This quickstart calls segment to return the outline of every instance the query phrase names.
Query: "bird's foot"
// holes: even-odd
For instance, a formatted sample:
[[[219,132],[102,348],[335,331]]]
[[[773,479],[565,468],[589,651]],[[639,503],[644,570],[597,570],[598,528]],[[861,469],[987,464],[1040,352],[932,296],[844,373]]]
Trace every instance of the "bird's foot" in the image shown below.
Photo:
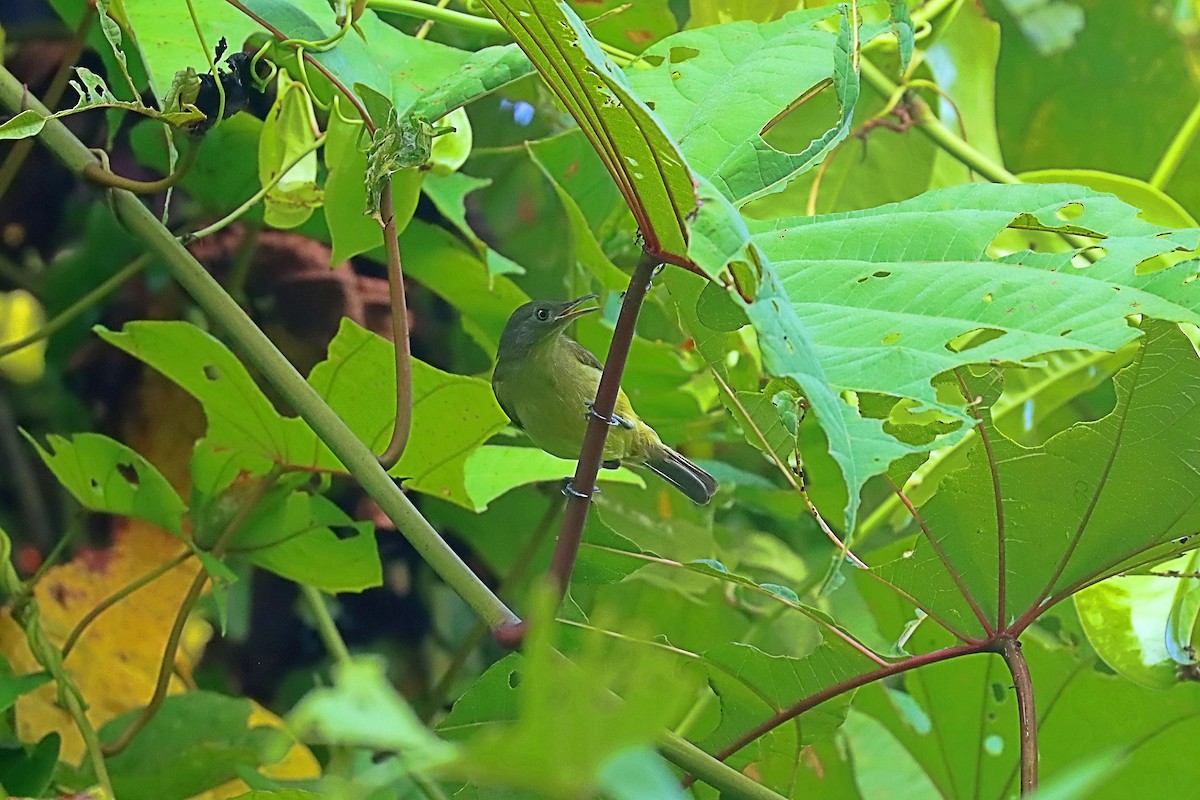
[[[593,402],[584,402],[587,410],[583,418],[595,418],[611,426],[618,426],[629,430],[633,430],[635,426],[633,422],[613,413],[610,417],[606,417],[598,413]]]
[[[622,463],[617,459],[604,460],[606,461],[601,462],[601,468],[611,470],[619,469]]]
[[[590,499],[589,495],[574,488],[571,479],[567,479],[561,491],[564,496],[582,499]],[[594,486],[592,492],[593,495],[601,493],[600,487]]]

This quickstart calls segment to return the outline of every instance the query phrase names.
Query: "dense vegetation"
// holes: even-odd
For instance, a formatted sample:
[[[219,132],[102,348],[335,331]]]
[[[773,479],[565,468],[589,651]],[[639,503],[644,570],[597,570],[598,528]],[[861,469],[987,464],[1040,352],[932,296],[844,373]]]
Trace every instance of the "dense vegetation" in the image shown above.
[[[1200,779],[1195,643],[1200,603],[1200,290],[1198,283],[1200,5],[1172,0],[867,0],[837,4],[788,0],[364,0],[55,0],[4,14],[0,196],[0,797],[182,798],[1001,798],[1038,791],[1038,797],[1189,796]],[[603,307],[572,330],[606,367],[578,464],[539,451],[499,408],[488,380],[506,318],[526,300],[595,294]],[[643,470],[598,468],[617,384],[659,435],[721,481],[713,502],[698,507]]]

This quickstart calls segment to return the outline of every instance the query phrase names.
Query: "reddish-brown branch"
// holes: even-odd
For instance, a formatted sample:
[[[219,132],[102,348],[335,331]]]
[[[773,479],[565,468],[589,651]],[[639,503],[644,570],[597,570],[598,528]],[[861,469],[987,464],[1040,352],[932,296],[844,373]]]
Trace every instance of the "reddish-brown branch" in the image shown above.
[[[569,484],[573,491],[568,497],[549,573],[561,597],[565,596],[577,556],[599,470],[609,426],[605,420],[613,414],[622,376],[631,346],[641,306],[649,289],[652,276],[660,261],[657,254],[644,252],[632,277],[620,311],[605,363],[574,476]],[[526,627],[524,622],[498,627],[493,633],[498,643],[509,648],[517,648],[522,644]],[[580,409],[582,416],[588,409]]]
[[[998,578],[997,601],[997,628],[1003,630],[1007,624],[1006,605],[1006,589],[1007,579],[1005,527],[1005,520],[1002,495],[997,463],[993,451],[985,422],[978,410],[968,386],[957,368],[954,372],[971,414],[975,417],[977,427],[985,452],[989,469],[992,479],[996,518],[997,534],[997,568]]]
[[[1038,781],[1038,764],[1037,721],[1033,686],[1030,671],[1019,641],[1012,637],[1005,637],[1000,640],[1000,651],[1013,678],[1013,687],[1017,696],[1020,732],[1020,751],[1021,795],[1031,795],[1036,789]]]
[[[649,289],[653,273],[659,262],[657,258],[644,253],[632,277],[620,311],[603,371],[576,470],[571,484],[577,495],[569,495],[549,573],[561,594],[565,594],[569,584],[599,471],[609,427],[603,418],[610,418],[613,412],[642,304]]]
[[[941,649],[925,654],[911,657],[853,677],[832,685],[793,704],[744,734],[731,744],[716,753],[714,758],[723,761],[754,741],[798,716],[833,698],[873,682],[914,669],[958,657],[986,651],[995,647],[990,643],[970,643]],[[684,782],[685,788],[695,781],[690,775]]]
[[[899,486],[888,477],[888,482],[924,534],[926,539],[937,555],[988,636],[992,637],[996,634],[996,630],[991,624],[942,549],[918,511]]]
[[[410,437],[413,399],[412,392],[412,374],[408,316],[407,312],[403,274],[393,202],[393,178],[389,177],[382,189],[379,212],[384,221],[383,236],[386,249],[391,321],[395,354],[396,400],[395,420],[391,439],[383,454],[378,457],[379,463],[388,470],[397,463],[405,450]]]

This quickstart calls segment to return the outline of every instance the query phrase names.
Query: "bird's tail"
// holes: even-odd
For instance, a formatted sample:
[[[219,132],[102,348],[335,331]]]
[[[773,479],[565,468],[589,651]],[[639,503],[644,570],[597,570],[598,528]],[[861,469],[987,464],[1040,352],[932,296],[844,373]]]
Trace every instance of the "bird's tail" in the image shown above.
[[[714,477],[679,453],[665,445],[660,445],[644,463],[646,467],[675,487],[695,503],[702,505],[708,503],[718,488],[718,483]]]

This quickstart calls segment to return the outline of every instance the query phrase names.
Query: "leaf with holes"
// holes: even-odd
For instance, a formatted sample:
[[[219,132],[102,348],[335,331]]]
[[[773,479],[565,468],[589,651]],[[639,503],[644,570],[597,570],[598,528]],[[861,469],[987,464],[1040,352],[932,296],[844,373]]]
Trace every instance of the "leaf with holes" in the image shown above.
[[[100,434],[82,433],[69,439],[53,435],[47,437],[48,450],[41,447],[27,432],[26,437],[55,476],[85,508],[93,511],[135,517],[152,522],[176,535],[181,535],[181,520],[187,507],[163,475],[143,457],[127,446]]]
[[[852,61],[852,38],[848,7],[842,5],[792,13],[779,20],[762,24],[745,21],[684,31],[649,47],[627,72],[631,87],[646,101],[678,143],[693,170],[710,180],[728,200],[738,205],[782,189],[791,178],[817,164],[849,133],[860,82]],[[797,154],[782,152],[766,142],[762,136],[784,116],[830,86],[836,96],[838,113],[826,128]],[[872,24],[860,33],[864,44],[887,27]],[[821,24],[837,15],[837,32],[826,30]]]
[[[382,569],[372,523],[354,521],[334,503],[323,496],[294,490],[285,484],[256,503],[229,544],[230,555],[239,555],[255,565],[293,581],[309,585],[330,593],[355,592],[381,585]]]
[[[118,333],[98,328],[100,337],[154,367],[202,402],[208,423],[206,444],[246,459],[246,470],[260,475],[268,463],[298,468],[345,472],[344,467],[301,418],[280,416],[239,360],[214,337],[184,322],[134,322]],[[469,454],[507,423],[486,380],[447,373],[413,359],[413,433],[403,456],[389,473],[405,478],[405,485],[474,508],[464,483],[464,463]],[[309,379],[314,388],[362,441],[380,453],[390,436],[395,414],[394,352],[390,343],[344,319],[338,334],[330,344],[329,357],[314,368]]]
[[[1142,275],[1137,266],[1163,253],[1197,247],[1200,230],[1169,230],[1141,219],[1134,208],[1109,195],[1067,185],[1014,186],[970,185],[931,192],[910,200],[863,211],[754,223],[754,241],[769,261],[758,280],[743,278],[731,296],[742,305],[758,333],[768,373],[797,380],[829,440],[829,454],[837,461],[851,496],[844,517],[847,530],[854,526],[862,484],[904,455],[950,444],[963,435],[964,427],[923,444],[905,444],[887,433],[881,420],[864,418],[843,393],[864,391],[912,400],[968,423],[964,409],[939,398],[931,382],[936,375],[970,363],[1004,362],[1033,363],[1042,354],[1061,350],[1112,351],[1135,339],[1139,332],[1125,318],[1137,313],[1174,321],[1200,322],[1200,286],[1190,281],[1195,265],[1183,264]],[[988,254],[989,244],[1009,226],[1066,233],[1086,239],[1081,245],[1063,253],[1013,252],[998,258]],[[1071,262],[1085,248],[1100,259],[1080,269]]]
[[[969,466],[947,478],[933,498],[918,510],[923,531],[910,553],[879,568],[881,576],[911,595],[926,611],[952,629],[970,636],[983,636],[985,626],[1025,625],[1054,603],[1107,576],[1141,563],[1155,563],[1196,546],[1192,536],[1200,526],[1200,363],[1190,342],[1175,326],[1147,320],[1134,361],[1114,378],[1118,404],[1111,414],[1095,422],[1077,424],[1035,448],[1022,448],[996,432],[985,413],[986,440],[982,438],[969,452]]]

